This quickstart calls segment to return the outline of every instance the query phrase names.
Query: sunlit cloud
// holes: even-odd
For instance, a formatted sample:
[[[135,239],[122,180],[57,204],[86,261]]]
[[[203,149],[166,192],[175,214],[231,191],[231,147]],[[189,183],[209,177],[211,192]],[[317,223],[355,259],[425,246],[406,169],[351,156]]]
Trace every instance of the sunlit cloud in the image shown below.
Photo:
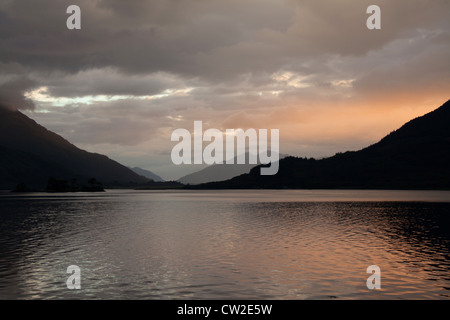
[[[78,97],[55,97],[50,94],[48,87],[40,87],[40,88],[26,92],[24,96],[39,105],[41,103],[47,103],[54,107],[63,107],[69,105],[75,105],[82,104],[91,105],[100,102],[109,102],[123,100],[142,100],[161,99],[173,96],[186,96],[195,88],[175,89],[166,89],[160,94],[148,96],[120,95],[89,95]],[[44,112],[42,108],[39,112]]]
[[[357,79],[352,79],[348,80],[335,80],[331,81],[331,84],[336,87],[348,88],[352,88],[353,86],[353,82]]]
[[[174,89],[168,89],[164,90],[161,94],[158,94],[150,96],[144,97],[147,99],[159,99],[172,96],[187,96],[194,88],[190,87],[192,88]]]
[[[25,97],[32,100],[37,104],[42,103],[48,103],[52,106],[57,107],[63,107],[69,105],[85,104],[89,105],[93,104],[97,102],[103,102],[123,100],[130,99],[145,99],[146,97],[125,96],[121,95],[115,95],[111,96],[103,95],[92,95],[80,97],[75,97],[71,98],[67,97],[55,97],[50,95],[47,87],[39,87],[41,88],[24,93]]]
[[[272,75],[272,79],[279,83],[296,88],[307,88],[311,86],[311,84],[307,82],[308,76],[304,76],[288,71],[281,71],[283,72],[278,72]]]

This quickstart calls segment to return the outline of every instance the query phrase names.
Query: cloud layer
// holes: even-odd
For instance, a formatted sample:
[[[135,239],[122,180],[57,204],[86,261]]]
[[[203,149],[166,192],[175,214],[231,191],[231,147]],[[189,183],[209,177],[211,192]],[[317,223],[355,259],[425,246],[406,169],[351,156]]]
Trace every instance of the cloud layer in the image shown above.
[[[448,18],[450,3],[446,0],[355,1],[351,0],[207,0],[159,1],[83,0],[75,1],[41,0],[38,7],[32,0],[9,0],[0,2],[0,105],[11,109],[36,110],[31,116],[76,144],[98,152],[104,152],[129,165],[139,165],[171,178],[180,173],[169,166],[170,134],[173,129],[182,127],[190,129],[194,120],[203,120],[204,124],[221,129],[237,127],[280,128],[282,152],[298,155],[322,156],[371,143],[410,118],[425,113],[448,99],[450,84],[450,25]],[[382,9],[382,30],[366,29],[366,8],[373,3]],[[80,5],[82,13],[82,30],[68,30],[66,8],[72,4]]]

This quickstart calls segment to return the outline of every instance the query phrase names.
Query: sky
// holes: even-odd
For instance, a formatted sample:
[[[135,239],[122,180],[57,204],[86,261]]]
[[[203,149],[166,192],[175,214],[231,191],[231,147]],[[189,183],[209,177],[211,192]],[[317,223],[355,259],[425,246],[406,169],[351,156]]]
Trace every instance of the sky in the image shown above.
[[[349,150],[357,150],[374,143],[409,120],[435,109],[449,99],[450,85],[450,0],[207,0],[0,0],[0,107],[19,110],[49,129],[59,134],[80,148],[104,154],[125,165],[142,167],[170,180],[198,170],[200,165],[174,166],[169,154],[176,143],[170,140],[173,129],[184,128],[192,131],[194,121],[202,120],[204,129],[280,129],[280,153],[296,156],[321,158]],[[366,27],[367,7],[374,4],[381,8],[381,30],[370,30]],[[81,8],[81,30],[68,30],[66,8],[73,3]]]

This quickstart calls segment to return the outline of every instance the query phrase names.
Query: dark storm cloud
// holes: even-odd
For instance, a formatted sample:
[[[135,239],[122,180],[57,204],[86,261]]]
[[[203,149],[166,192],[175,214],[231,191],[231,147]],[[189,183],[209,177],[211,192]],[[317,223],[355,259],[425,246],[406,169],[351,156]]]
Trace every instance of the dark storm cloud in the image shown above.
[[[447,0],[424,1],[420,0],[376,1],[382,9],[382,29],[375,32],[370,31],[365,27],[366,9],[373,1],[333,0],[278,1],[268,0],[188,0],[178,1],[108,0],[96,1],[80,0],[75,2],[82,8],[82,30],[66,30],[66,8],[74,1],[64,0],[41,0],[37,6],[34,1],[16,0],[0,2],[0,65],[3,73],[13,76],[22,76],[20,68],[24,69],[49,90],[52,95],[69,97],[100,94],[151,95],[170,89],[201,83],[198,93],[208,91],[207,95],[217,95],[219,90],[253,91],[270,82],[272,74],[281,70],[288,70],[308,75],[315,84],[330,83],[330,76],[338,73],[336,68],[330,66],[330,56],[351,62],[343,72],[359,77],[366,77],[367,58],[361,66],[352,65],[358,58],[377,51],[397,39],[406,39],[416,36],[422,30],[433,30],[441,36],[441,41],[447,41],[441,34],[450,27],[446,16],[450,5]],[[403,47],[394,57],[408,57],[410,52]],[[448,49],[443,50],[439,50],[430,55],[448,54]],[[249,79],[240,89],[235,85],[242,82],[242,77]],[[23,91],[10,92],[15,97]],[[371,83],[365,80],[359,86]]]
[[[447,12],[448,2],[443,0],[425,1],[379,1],[383,9],[383,29],[376,33],[371,33],[365,27],[365,10],[372,1],[329,0],[323,1],[272,1],[268,0],[226,1],[221,0],[149,1],[134,0],[128,1],[76,1],[82,9],[82,31],[70,31],[65,28],[65,8],[73,1],[47,0],[41,1],[39,6],[33,5],[31,1],[17,0],[1,5],[2,28],[2,48],[0,60],[4,62],[16,62],[40,69],[73,72],[90,68],[117,67],[124,72],[143,73],[162,71],[217,80],[222,80],[247,72],[274,72],[285,64],[295,67],[299,58],[307,58],[319,54],[359,55],[363,54],[388,42],[402,34],[429,24],[440,22]]]
[[[25,92],[35,87],[36,83],[29,79],[23,77],[7,80],[3,83],[0,82],[0,107],[6,108],[12,110],[22,109],[23,110],[27,109],[31,110],[35,108],[34,102],[24,96]]]
[[[124,75],[115,70],[108,68],[96,69],[84,70],[74,74],[56,74],[46,81],[46,85],[49,93],[53,96],[72,97],[79,97],[93,95],[126,95],[137,96],[154,95],[160,93],[169,88],[174,89],[180,88],[184,85],[183,81],[175,76],[163,73],[156,73],[145,75],[140,74],[136,75]]]

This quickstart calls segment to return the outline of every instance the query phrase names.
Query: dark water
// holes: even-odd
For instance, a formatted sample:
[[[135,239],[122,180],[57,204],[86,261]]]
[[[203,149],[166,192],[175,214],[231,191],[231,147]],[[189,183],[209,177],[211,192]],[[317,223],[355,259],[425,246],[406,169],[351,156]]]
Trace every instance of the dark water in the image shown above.
[[[140,192],[120,190],[100,194],[22,195],[0,194],[0,299],[7,299],[312,299],[450,299],[450,192],[408,191],[245,191]],[[81,268],[81,290],[68,290],[66,268],[74,264]],[[368,290],[366,268],[377,264],[381,269],[381,290]]]

